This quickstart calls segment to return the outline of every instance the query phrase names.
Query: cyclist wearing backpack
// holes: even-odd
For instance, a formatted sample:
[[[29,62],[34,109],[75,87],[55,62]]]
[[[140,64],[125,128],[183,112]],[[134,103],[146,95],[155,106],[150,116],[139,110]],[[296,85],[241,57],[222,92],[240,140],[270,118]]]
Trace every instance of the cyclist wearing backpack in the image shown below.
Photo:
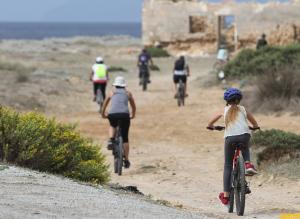
[[[124,163],[126,168],[130,168],[129,153],[129,141],[128,136],[130,125],[130,120],[135,118],[136,111],[136,107],[134,99],[132,94],[126,88],[126,83],[124,78],[120,76],[115,78],[113,85],[115,88],[113,92],[105,99],[103,106],[102,117],[104,118],[108,118],[110,123],[109,135],[110,139],[108,141],[108,147],[107,145],[108,150],[112,150],[114,144],[114,140],[116,133],[116,128],[120,123],[121,133],[122,131],[123,144],[125,160]],[[111,105],[108,114],[105,113],[107,107],[110,101]],[[132,109],[131,116],[130,113],[128,103],[129,103]]]
[[[242,143],[244,147],[241,149],[243,157],[245,161],[245,171],[247,175],[253,175],[258,173],[254,166],[250,161],[249,143],[251,138],[250,131],[247,120],[252,124],[253,128],[259,128],[258,124],[252,114],[239,104],[242,98],[242,94],[241,91],[235,88],[230,88],[225,91],[224,95],[224,99],[226,103],[224,114],[219,114],[214,117],[209,123],[207,129],[213,129],[216,122],[224,115],[225,121],[225,146],[224,150],[225,154],[225,158],[223,180],[224,192],[220,193],[219,196],[220,201],[226,206],[229,202],[229,198],[231,183],[231,179],[232,165],[235,149],[235,143]]]
[[[90,76],[90,81],[94,82],[93,83],[94,101],[96,101],[97,90],[100,89],[102,93],[103,99],[105,99],[106,95],[106,88],[107,82],[109,78],[107,67],[104,63],[104,59],[102,57],[98,57],[96,58],[96,62],[92,67],[92,72]]]
[[[177,85],[181,79],[184,84],[185,84],[185,94],[186,98],[188,96],[187,91],[187,77],[190,76],[190,71],[189,67],[186,63],[184,56],[180,56],[175,62],[173,72],[173,80],[175,87],[174,85],[175,91],[175,99],[177,95]]]
[[[148,83],[150,83],[150,78],[149,61],[152,66],[153,64],[152,58],[151,55],[147,52],[148,51],[144,48],[138,58],[137,66],[139,67],[139,75],[140,83],[141,85],[142,74],[146,74],[148,77]]]

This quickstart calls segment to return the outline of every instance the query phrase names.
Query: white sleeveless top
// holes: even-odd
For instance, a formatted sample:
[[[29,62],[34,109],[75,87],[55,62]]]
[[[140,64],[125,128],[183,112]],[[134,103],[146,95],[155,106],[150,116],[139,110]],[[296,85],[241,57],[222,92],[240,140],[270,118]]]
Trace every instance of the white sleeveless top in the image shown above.
[[[231,122],[225,129],[225,133],[224,137],[241,135],[244,134],[248,133],[251,134],[248,124],[247,119],[247,113],[244,107],[239,105],[238,104],[239,110],[238,115],[235,121]],[[224,116],[224,120],[226,117],[226,115],[231,106],[227,106],[225,107]]]

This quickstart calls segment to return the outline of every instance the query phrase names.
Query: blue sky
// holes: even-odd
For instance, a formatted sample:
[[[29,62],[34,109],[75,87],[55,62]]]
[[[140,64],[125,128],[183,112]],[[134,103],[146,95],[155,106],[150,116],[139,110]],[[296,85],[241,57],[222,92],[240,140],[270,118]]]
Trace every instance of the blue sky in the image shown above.
[[[68,22],[135,22],[140,22],[141,18],[141,14],[142,0],[0,0],[1,5],[0,16],[0,21],[34,21],[41,22],[50,21],[55,22],[59,21]]]

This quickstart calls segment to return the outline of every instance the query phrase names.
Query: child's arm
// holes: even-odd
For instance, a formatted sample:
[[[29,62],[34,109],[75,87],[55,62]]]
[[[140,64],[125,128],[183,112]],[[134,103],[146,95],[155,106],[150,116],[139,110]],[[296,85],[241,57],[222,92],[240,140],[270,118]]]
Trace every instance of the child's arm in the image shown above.
[[[212,118],[210,122],[208,123],[208,127],[213,128],[214,127],[214,123],[215,123],[224,115],[222,114],[217,114],[216,116]]]
[[[252,124],[253,128],[258,128],[259,127],[257,122],[254,117],[250,112],[246,111],[247,113],[247,118],[251,124]]]

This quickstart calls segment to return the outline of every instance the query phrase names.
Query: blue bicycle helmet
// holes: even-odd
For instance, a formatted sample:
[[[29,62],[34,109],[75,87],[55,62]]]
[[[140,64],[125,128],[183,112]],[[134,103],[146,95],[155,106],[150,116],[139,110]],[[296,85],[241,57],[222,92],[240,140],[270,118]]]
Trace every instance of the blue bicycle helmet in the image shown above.
[[[239,89],[233,88],[229,88],[225,91],[224,96],[224,100],[228,102],[231,101],[235,99],[241,100],[243,96],[242,97],[242,93]]]

